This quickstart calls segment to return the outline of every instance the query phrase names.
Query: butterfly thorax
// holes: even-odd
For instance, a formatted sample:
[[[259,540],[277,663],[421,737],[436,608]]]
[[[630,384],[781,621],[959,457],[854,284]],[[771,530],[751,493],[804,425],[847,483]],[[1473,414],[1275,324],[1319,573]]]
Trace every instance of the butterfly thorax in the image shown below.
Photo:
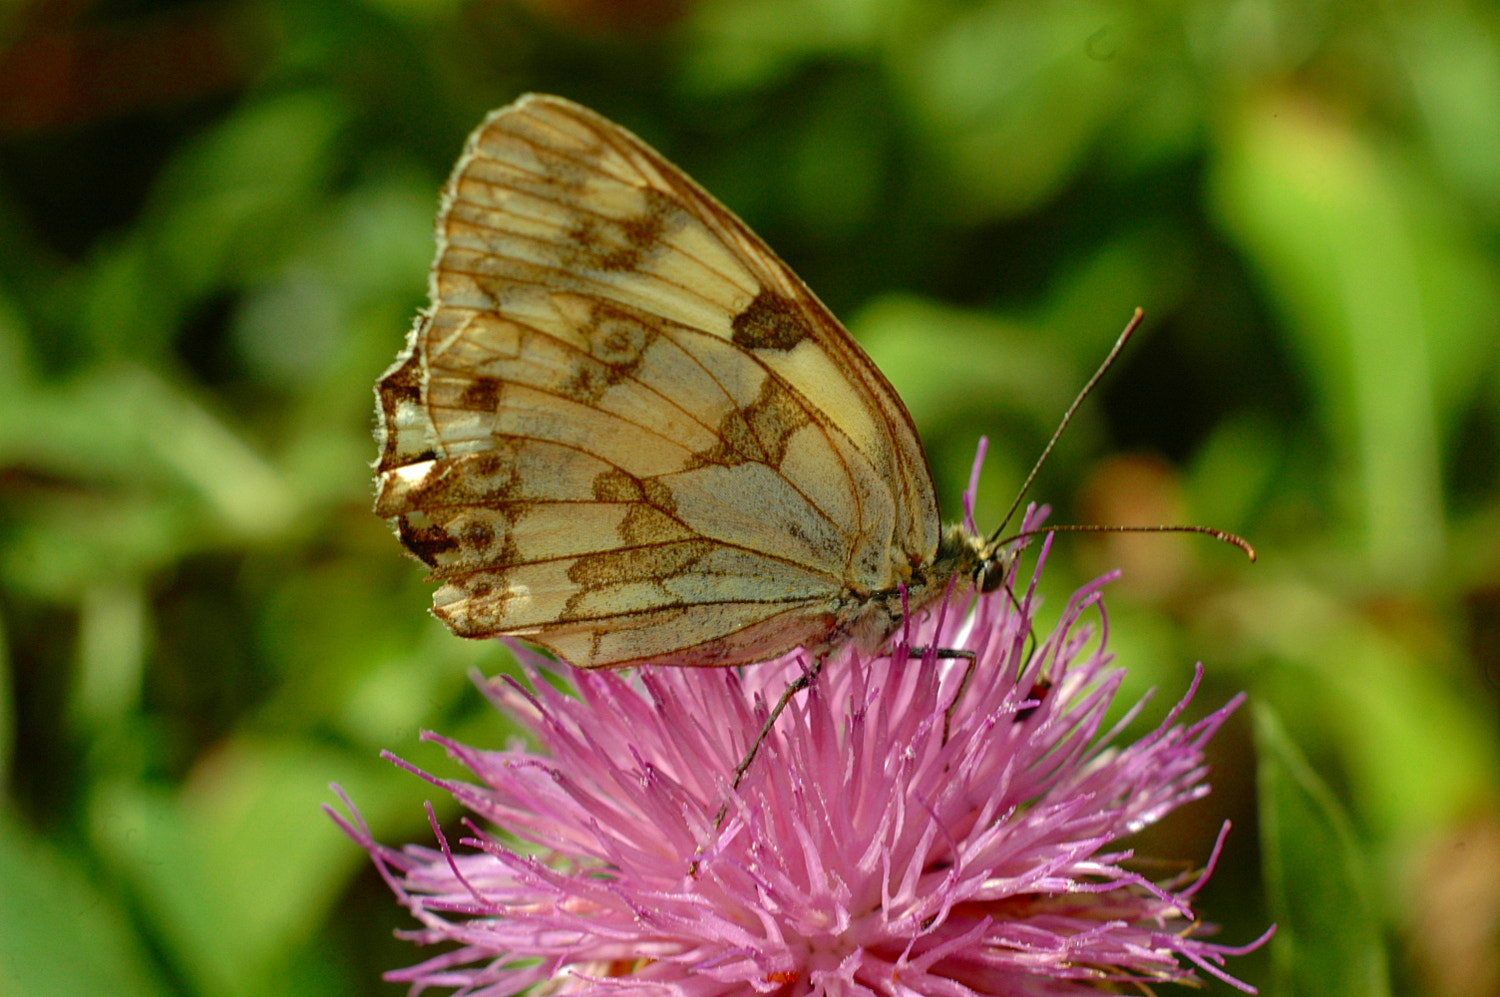
[[[896,586],[860,596],[851,603],[852,613],[838,630],[864,653],[876,653],[909,615],[914,617],[950,592],[958,594],[974,588],[983,588],[991,574],[990,566],[998,561],[995,547],[960,524],[952,524],[943,531],[935,554],[930,559],[917,559]],[[835,647],[842,640],[836,637],[828,643]]]

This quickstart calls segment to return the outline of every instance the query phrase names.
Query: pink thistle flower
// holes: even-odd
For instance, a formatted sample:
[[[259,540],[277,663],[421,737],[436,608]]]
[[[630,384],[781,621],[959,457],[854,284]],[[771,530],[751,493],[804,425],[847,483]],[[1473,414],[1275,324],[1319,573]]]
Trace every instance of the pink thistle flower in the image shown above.
[[[1194,981],[1196,969],[1254,993],[1222,969],[1226,957],[1254,949],[1211,943],[1190,905],[1218,855],[1224,833],[1201,876],[1158,883],[1127,867],[1134,854],[1117,842],[1208,791],[1202,748],[1243,697],[1191,725],[1178,722],[1201,677],[1154,731],[1131,745],[1111,744],[1144,701],[1108,733],[1100,728],[1124,672],[1110,666],[1099,580],[1074,594],[1053,633],[1032,646],[1035,580],[1017,602],[1005,590],[978,598],[962,618],[946,602],[895,640],[888,656],[837,655],[780,718],[738,788],[731,777],[781,689],[808,664],[800,654],[745,669],[642,668],[633,675],[567,670],[571,696],[539,678],[540,658],[528,654],[529,685],[503,679],[482,686],[495,705],[528,724],[541,748],[483,751],[428,734],[476,776],[478,785],[426,777],[508,838],[470,822],[457,854],[433,822],[440,848],[380,846],[357,816],[334,819],[369,852],[397,897],[424,926],[405,935],[419,944],[450,942],[458,946],[386,979],[495,997],[544,983],[544,992],[710,997],[720,994],[1081,994],[1128,985]],[[966,659],[907,658],[911,646],[972,650],[977,660],[965,687]]]

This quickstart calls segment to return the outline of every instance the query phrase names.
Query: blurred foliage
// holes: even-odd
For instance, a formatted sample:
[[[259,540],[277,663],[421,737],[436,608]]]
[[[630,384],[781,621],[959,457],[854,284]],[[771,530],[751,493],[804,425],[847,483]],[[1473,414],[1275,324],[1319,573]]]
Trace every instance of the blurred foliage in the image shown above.
[[[423,300],[438,187],[482,113],[530,89],[566,94],[639,132],[742,215],[850,324],[910,404],[951,516],[979,434],[991,437],[978,521],[994,524],[1067,403],[1138,303],[1147,326],[1058,449],[1032,493],[1066,522],[1199,522],[1250,536],[1262,562],[1192,537],[1063,538],[1050,569],[1052,605],[1079,580],[1117,565],[1111,637],[1136,694],[1155,684],[1170,701],[1204,659],[1203,711],[1247,687],[1256,703],[1218,738],[1213,794],[1142,836],[1140,853],[1205,861],[1224,818],[1236,824],[1201,906],[1238,943],[1281,921],[1274,946],[1230,967],[1268,993],[1500,993],[1500,70],[1500,14],[1489,4],[1293,0],[939,0],[199,0],[11,0],[0,7],[0,601],[8,669],[0,673],[0,992],[221,996],[395,993],[377,974],[418,957],[391,929],[410,926],[357,850],[317,810],[339,781],[384,841],[428,839],[421,801],[434,791],[376,757],[386,747],[446,772],[421,727],[488,745],[509,737],[465,675],[508,667],[501,647],[454,640],[424,612],[429,587],[369,510],[372,388]]]

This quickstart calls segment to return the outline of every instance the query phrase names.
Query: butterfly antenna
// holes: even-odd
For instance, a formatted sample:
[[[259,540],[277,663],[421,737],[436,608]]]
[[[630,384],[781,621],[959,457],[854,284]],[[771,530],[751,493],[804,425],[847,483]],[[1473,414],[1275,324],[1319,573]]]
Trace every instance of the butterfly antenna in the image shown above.
[[[1188,533],[1205,535],[1238,548],[1253,562],[1257,560],[1257,554],[1254,548],[1248,541],[1234,533],[1200,525],[1141,525],[1137,526],[1119,525],[1066,524],[1047,526],[1013,535],[999,542],[1005,545],[1036,536],[1061,532],[1108,533]]]
[[[989,539],[989,546],[993,547],[1019,508],[1034,480],[1047,460],[1077,410],[1112,365],[1140,324],[1144,315],[1143,309],[1137,307],[1133,316],[1100,366],[1086,383],[1065,412],[1056,429],[1025,480],[1004,518]]]

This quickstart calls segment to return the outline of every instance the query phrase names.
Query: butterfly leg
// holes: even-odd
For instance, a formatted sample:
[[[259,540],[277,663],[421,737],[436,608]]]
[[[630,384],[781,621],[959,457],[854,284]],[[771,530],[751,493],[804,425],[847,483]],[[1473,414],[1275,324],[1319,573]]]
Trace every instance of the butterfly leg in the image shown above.
[[[977,665],[977,655],[973,650],[939,648],[911,647],[908,652],[908,658],[921,658],[930,653],[937,659],[965,659],[967,663],[959,686],[952,700],[944,712],[943,743],[946,744],[949,739],[953,714],[961,701],[971,681]]]
[[[1052,688],[1052,682],[1043,674],[1033,683],[1027,698],[1037,700],[1037,706],[1028,707],[1018,710],[1013,722],[1022,722],[1034,714],[1041,701]],[[1037,649],[1038,644],[1034,627],[1028,625],[1026,644],[1018,671],[1017,679],[1024,676]],[[1008,582],[1004,588],[1013,609],[1024,617],[1025,612]]]
[[[815,682],[823,667],[825,658],[820,654],[805,671],[796,679],[788,684],[768,715],[765,722],[748,749],[744,757],[736,767],[732,787],[736,789],[756,757],[762,743],[770,734],[778,718],[788,705],[793,696],[809,687]]]
[[[780,715],[785,710],[793,696],[811,686],[821,672],[825,658],[820,654],[799,677],[788,684],[771,710],[741,761],[736,766],[731,788],[736,790],[755,759],[762,744],[770,734]],[[727,799],[721,806],[713,822],[714,830],[720,829],[726,817],[729,805]],[[692,866],[696,869],[696,858]]]

